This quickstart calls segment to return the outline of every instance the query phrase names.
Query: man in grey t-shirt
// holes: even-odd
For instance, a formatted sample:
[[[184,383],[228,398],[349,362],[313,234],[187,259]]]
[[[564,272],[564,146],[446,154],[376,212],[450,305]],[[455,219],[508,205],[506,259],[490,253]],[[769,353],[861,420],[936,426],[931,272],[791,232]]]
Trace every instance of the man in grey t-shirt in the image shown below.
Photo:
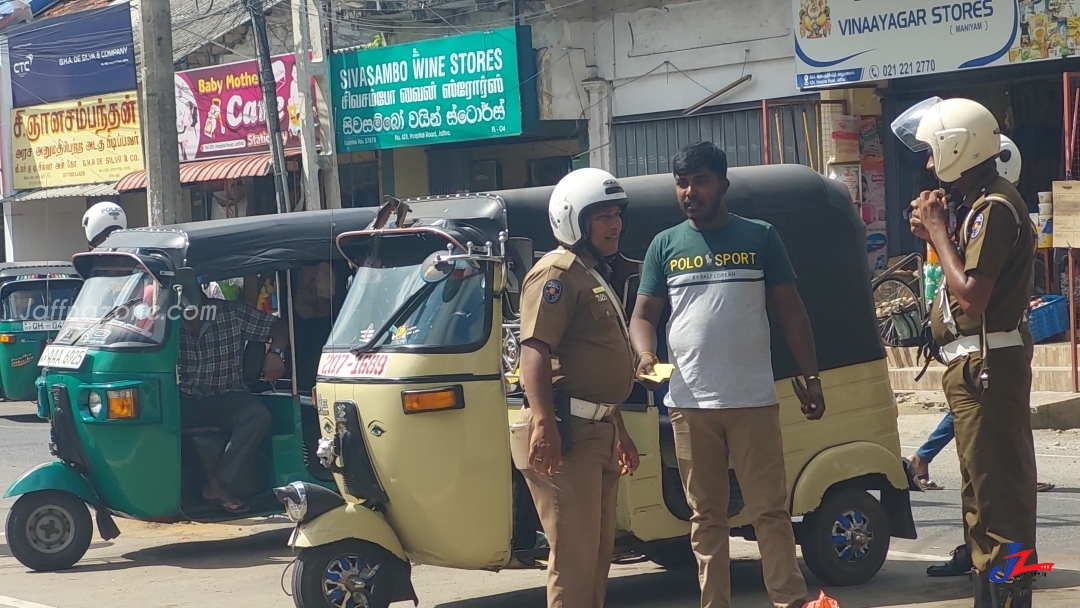
[[[726,155],[710,141],[685,147],[673,160],[677,197],[688,221],[658,235],[647,251],[630,329],[631,341],[638,358],[638,376],[654,374],[657,326],[668,299],[673,309],[666,332],[675,368],[665,400],[673,427],[678,464],[689,506],[693,509],[691,543],[698,560],[702,608],[730,608],[728,537],[729,463],[740,483],[746,511],[750,514],[761,552],[767,592],[776,608],[797,608],[805,604],[807,589],[796,560],[794,535],[787,506],[787,489],[778,403],[773,376],[767,303],[774,307],[782,323],[784,335],[806,381],[802,412],[811,420],[820,419],[825,410],[809,318],[794,283],[795,276],[782,241],[771,224],[729,214],[722,199],[728,188]]]

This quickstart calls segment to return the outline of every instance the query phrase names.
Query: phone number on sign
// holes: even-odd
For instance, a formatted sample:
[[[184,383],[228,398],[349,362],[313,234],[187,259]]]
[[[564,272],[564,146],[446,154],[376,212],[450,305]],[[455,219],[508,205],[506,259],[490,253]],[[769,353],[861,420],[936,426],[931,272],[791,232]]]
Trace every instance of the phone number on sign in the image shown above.
[[[936,71],[936,61],[932,59],[912,62],[904,62],[871,66],[869,70],[871,79],[886,78],[892,78],[896,77],[931,73]]]

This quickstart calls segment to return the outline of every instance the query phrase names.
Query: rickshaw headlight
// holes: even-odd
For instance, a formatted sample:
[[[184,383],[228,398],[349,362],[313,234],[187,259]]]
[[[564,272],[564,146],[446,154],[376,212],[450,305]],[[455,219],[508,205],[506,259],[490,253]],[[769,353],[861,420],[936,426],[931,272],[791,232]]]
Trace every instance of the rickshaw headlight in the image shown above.
[[[464,404],[462,387],[460,385],[445,388],[403,391],[402,396],[403,406],[405,414],[459,409],[463,408]]]
[[[121,390],[112,390],[106,391],[108,403],[108,419],[130,419],[139,417],[139,407],[137,391],[134,389],[123,389]]]
[[[306,489],[302,482],[293,482],[290,485],[275,491],[279,499],[284,503],[286,516],[294,523],[300,523],[306,517],[308,505]]]
[[[88,399],[88,408],[90,413],[94,418],[98,418],[100,416],[102,409],[102,402],[100,394],[96,392],[90,392]]]
[[[11,344],[16,342],[16,336],[13,334],[0,334],[0,343],[7,344]]]

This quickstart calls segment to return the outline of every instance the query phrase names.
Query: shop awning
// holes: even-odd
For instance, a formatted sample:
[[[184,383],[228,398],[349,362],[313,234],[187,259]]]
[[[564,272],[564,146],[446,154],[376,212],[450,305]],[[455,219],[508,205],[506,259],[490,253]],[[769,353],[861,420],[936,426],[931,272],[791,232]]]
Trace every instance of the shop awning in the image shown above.
[[[109,183],[49,188],[45,188],[21,191],[10,197],[3,199],[3,202],[21,202],[74,197],[94,197],[117,196],[119,192]]]
[[[271,152],[234,157],[184,163],[180,164],[180,183],[185,184],[248,177],[258,177],[271,174],[273,170],[273,160]],[[121,192],[145,189],[147,185],[146,170],[140,170],[129,174],[120,179],[114,186],[115,190]],[[285,152],[286,158],[293,158],[302,155],[298,149]]]

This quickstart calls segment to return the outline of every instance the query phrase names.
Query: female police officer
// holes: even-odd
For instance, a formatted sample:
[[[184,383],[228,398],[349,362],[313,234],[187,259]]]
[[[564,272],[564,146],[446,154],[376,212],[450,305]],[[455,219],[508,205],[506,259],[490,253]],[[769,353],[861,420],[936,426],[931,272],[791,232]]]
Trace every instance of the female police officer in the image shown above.
[[[633,472],[638,464],[638,453],[623,426],[617,407],[631,394],[635,372],[622,305],[608,283],[606,262],[617,254],[627,196],[612,174],[596,169],[581,169],[568,174],[556,187],[549,202],[549,220],[560,247],[539,260],[523,282],[521,297],[521,363],[527,406],[519,423],[529,431],[511,439],[529,443],[513,451],[528,454],[526,463],[514,458],[530,488],[550,549],[547,590],[549,608],[601,608],[604,603],[616,528],[616,502],[619,475]]]
[[[1015,187],[999,175],[995,162],[1000,152],[999,124],[989,110],[972,100],[931,98],[917,105],[893,122],[893,131],[912,151],[931,151],[927,166],[954,194],[968,214],[956,229],[944,190],[922,192],[912,204],[911,231],[935,247],[946,279],[931,315],[933,337],[947,366],[942,384],[953,415],[962,479],[962,496],[965,530],[974,568],[975,608],[1030,608],[1032,579],[1011,580],[1007,560],[1018,544],[1022,550],[1034,550],[1036,521],[1036,466],[1029,414],[1032,342],[1025,315],[1032,286],[1035,234],[1025,204]]]

